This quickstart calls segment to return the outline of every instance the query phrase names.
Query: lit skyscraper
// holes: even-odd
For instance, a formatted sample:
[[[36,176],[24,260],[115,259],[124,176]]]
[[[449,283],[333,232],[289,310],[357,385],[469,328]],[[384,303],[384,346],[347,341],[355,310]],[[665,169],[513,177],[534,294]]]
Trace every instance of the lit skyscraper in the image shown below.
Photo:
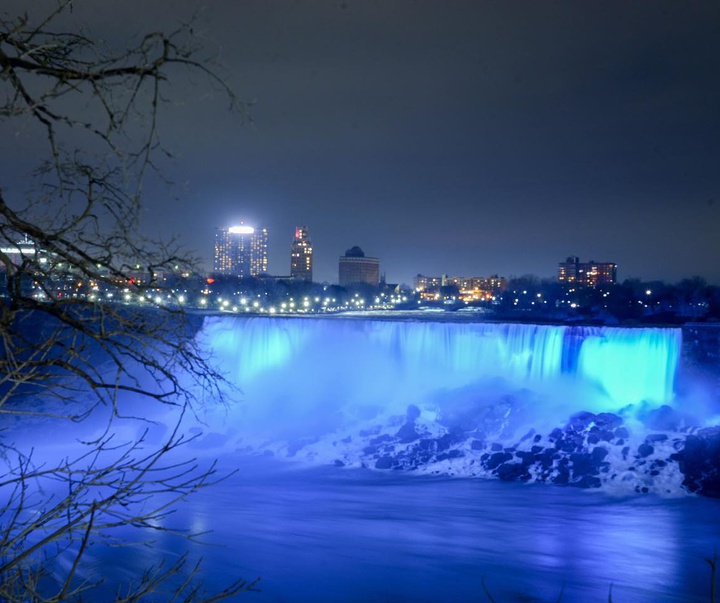
[[[309,238],[308,229],[304,226],[297,226],[295,232],[295,237],[291,246],[291,262],[290,273],[293,278],[312,282],[313,250],[312,244]]]
[[[241,222],[241,225],[228,228],[216,228],[214,248],[214,273],[243,277],[256,276],[267,271],[268,230],[263,227],[256,229]]]

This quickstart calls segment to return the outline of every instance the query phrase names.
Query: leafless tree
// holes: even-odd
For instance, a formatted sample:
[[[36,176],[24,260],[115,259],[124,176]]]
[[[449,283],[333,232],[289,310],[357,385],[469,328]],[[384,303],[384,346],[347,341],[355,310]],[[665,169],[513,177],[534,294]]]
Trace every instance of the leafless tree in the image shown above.
[[[157,159],[164,154],[157,123],[168,82],[190,75],[221,91],[235,112],[245,110],[200,52],[189,26],[170,33],[154,32],[117,51],[72,26],[72,0],[59,0],[48,14],[0,15],[0,129],[21,131],[42,141],[41,160],[29,170],[27,191],[0,190],[0,431],[0,601],[56,601],[88,599],[99,585],[82,570],[89,543],[121,537],[122,530],[132,526],[144,533],[170,530],[163,520],[176,501],[219,480],[215,466],[205,468],[176,454],[188,441],[181,432],[182,419],[205,398],[220,398],[222,377],[209,365],[195,338],[196,326],[167,280],[192,272],[195,260],[176,241],[154,242],[138,235],[143,183],[150,174],[159,174]],[[215,601],[254,588],[256,583],[238,580],[219,593],[207,594],[197,570],[183,555],[150,568],[114,594],[117,601],[138,601],[163,591],[171,601]],[[16,427],[41,420],[45,429],[63,433],[53,421],[82,422],[99,413],[108,419],[105,428],[84,442],[84,450],[66,458],[49,460],[15,438]],[[175,422],[162,442],[153,444],[147,434],[123,442],[112,425],[129,414],[124,400],[141,398],[175,409]]]

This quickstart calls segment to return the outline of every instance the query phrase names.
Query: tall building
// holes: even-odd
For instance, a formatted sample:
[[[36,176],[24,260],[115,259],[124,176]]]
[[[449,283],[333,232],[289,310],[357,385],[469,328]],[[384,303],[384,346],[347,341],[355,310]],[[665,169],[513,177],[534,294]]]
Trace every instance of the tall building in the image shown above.
[[[297,226],[295,230],[295,236],[291,246],[291,262],[290,273],[292,278],[312,282],[313,254],[313,248],[306,226]]]
[[[569,256],[565,262],[558,263],[558,281],[561,282],[577,284],[583,286],[595,287],[602,285],[615,284],[617,281],[617,264],[610,262],[596,262],[592,260],[589,262],[581,262],[577,256]]]
[[[255,276],[267,272],[268,231],[265,227],[256,228],[243,224],[227,228],[216,228],[215,232],[214,255],[214,273],[223,274],[241,277]]]
[[[379,284],[379,278],[380,274],[379,265],[379,259],[372,257],[366,257],[361,248],[355,246],[346,251],[345,255],[339,257],[339,286],[345,286],[358,283],[364,283],[376,286]]]

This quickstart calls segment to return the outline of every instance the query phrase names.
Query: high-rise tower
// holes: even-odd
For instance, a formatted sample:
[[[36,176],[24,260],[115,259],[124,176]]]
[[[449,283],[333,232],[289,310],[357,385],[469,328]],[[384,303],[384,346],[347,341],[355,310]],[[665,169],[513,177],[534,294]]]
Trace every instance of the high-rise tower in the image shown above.
[[[241,225],[228,228],[216,228],[214,248],[214,273],[243,277],[254,276],[267,272],[268,231],[265,227],[254,228],[241,223]]]
[[[295,230],[295,235],[291,247],[291,260],[290,273],[293,278],[312,282],[313,252],[312,244],[306,226],[297,226]]]

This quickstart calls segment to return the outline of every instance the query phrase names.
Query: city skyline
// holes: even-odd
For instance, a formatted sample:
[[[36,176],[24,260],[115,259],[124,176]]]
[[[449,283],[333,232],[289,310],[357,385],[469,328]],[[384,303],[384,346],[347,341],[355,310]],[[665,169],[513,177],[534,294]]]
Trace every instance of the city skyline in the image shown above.
[[[313,280],[333,282],[337,275],[337,257],[354,244],[381,259],[388,282],[411,283],[414,274],[486,274],[554,276],[557,262],[571,255],[616,261],[619,277],[673,282],[695,275],[720,284],[720,257],[716,240],[720,222],[720,182],[716,166],[720,161],[720,83],[720,5],[706,0],[688,5],[674,2],[540,3],[457,2],[450,5],[400,0],[390,3],[320,1],[311,5],[279,0],[271,5],[253,0],[241,4],[208,0],[194,27],[240,99],[247,101],[247,117],[227,114],[216,92],[179,83],[175,93],[184,102],[162,107],[161,139],[175,159],[160,166],[174,186],[148,181],[141,231],[168,239],[175,235],[199,253],[207,270],[213,265],[208,242],[221,215],[230,224],[243,218],[277,233],[269,243],[269,273],[287,274],[287,239],[299,223],[309,226],[315,251]],[[195,12],[195,2],[161,0],[151,3],[128,0],[118,7],[79,2],[68,19],[111,44],[122,45],[150,30],[172,30]],[[2,132],[13,144],[0,163],[5,196],[20,203],[26,191],[39,143],[34,131]],[[33,16],[53,5],[49,0],[28,3],[8,0],[0,10]]]
[[[267,228],[250,225],[243,220],[236,226],[216,227],[214,244],[212,273],[246,277],[265,274],[281,279],[285,273],[270,273],[267,268],[269,264],[268,251],[270,236]],[[364,251],[358,246],[354,246],[339,257],[338,275],[336,280],[315,281],[313,277],[314,250],[307,226],[296,226],[290,248],[290,278],[310,282],[325,282],[346,286],[362,282],[375,286],[381,281],[380,259],[373,257],[366,257]],[[583,262],[576,256],[571,256],[557,263],[553,280],[592,286],[617,283],[617,263],[592,260]],[[431,277],[419,271],[413,275],[412,288],[417,290],[428,287],[430,281],[448,281],[467,289],[481,289],[489,290],[498,288],[493,279],[498,279],[498,274],[468,277],[456,277],[457,273],[450,270]],[[480,287],[462,281],[487,280],[490,284]],[[498,281],[506,282],[507,277],[501,276]],[[396,284],[410,286],[407,282]],[[383,272],[382,280],[386,280]]]

